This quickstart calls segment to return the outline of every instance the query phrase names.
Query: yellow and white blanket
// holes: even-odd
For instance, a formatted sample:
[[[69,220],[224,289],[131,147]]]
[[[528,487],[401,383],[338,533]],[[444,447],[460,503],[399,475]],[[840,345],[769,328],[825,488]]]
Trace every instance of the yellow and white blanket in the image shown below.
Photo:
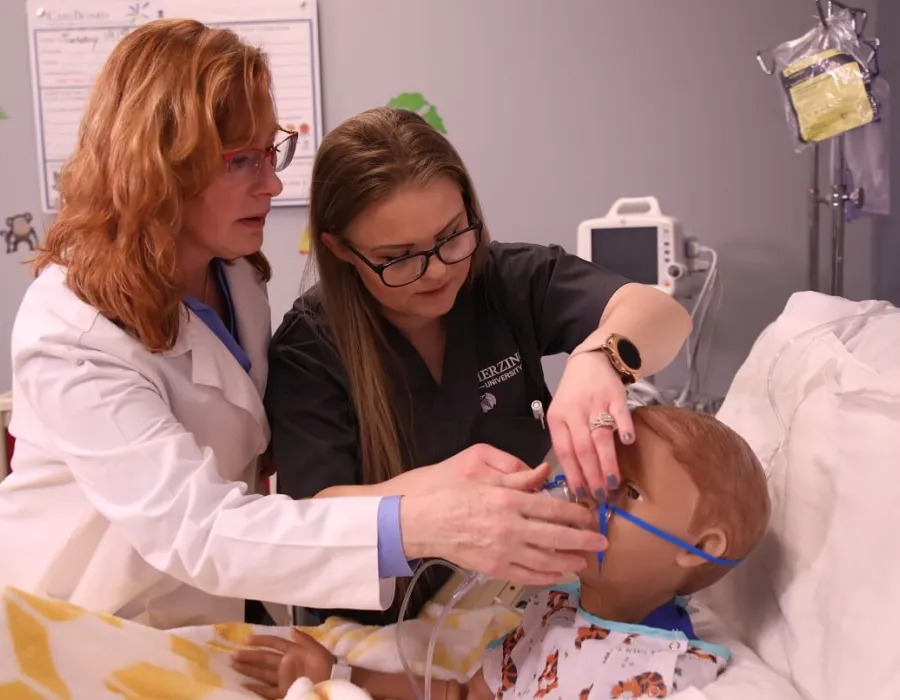
[[[230,700],[258,697],[241,687],[248,680],[230,668],[230,654],[243,646],[248,636],[258,632],[289,638],[289,628],[255,627],[241,622],[161,631],[106,615],[95,614],[66,603],[36,597],[12,588],[0,588],[0,700],[101,700],[105,698],[132,700]],[[480,666],[482,652],[487,643],[518,625],[518,615],[501,606],[480,609],[452,611],[443,625],[434,658],[434,677],[466,679]],[[403,672],[397,645],[398,626],[368,627],[334,618],[317,627],[301,629],[353,665],[386,672]],[[401,637],[405,653],[415,673],[422,673],[428,639],[441,607],[431,603],[417,620],[402,624]],[[321,684],[304,698],[338,700],[352,697],[333,684]]]

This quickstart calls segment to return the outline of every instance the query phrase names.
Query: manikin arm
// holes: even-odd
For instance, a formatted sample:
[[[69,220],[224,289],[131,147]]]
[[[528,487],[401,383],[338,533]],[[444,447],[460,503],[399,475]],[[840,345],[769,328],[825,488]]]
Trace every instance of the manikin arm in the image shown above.
[[[623,286],[612,296],[605,309],[597,329],[590,335],[573,351],[572,355],[599,349],[613,332],[627,338],[640,350],[642,361],[641,375],[650,376],[665,368],[674,360],[692,330],[691,316],[675,299],[655,288],[641,284],[631,283]]]
[[[354,667],[351,678],[353,683],[367,692],[376,700],[418,700],[408,677],[402,673],[382,673]],[[432,699],[437,700],[491,700],[495,697],[488,687],[480,670],[463,686],[455,681],[432,680]]]
[[[246,643],[254,648],[240,650],[234,654],[232,662],[235,670],[258,682],[245,686],[265,698],[283,698],[298,679],[307,678],[315,684],[330,679],[336,659],[325,647],[296,628],[292,633],[292,641],[269,635],[251,636]],[[353,667],[350,680],[355,685],[364,690],[376,700],[419,700],[406,673],[386,673]],[[454,681],[432,680],[432,699],[437,700],[491,700],[493,696],[480,669],[466,685]],[[420,687],[424,685],[424,680],[419,678]]]

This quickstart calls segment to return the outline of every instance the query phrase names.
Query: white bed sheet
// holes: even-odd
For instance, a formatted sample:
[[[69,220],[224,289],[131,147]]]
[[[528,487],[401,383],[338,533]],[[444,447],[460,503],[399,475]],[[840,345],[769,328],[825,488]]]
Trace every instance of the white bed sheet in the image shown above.
[[[715,681],[702,689],[688,688],[674,695],[680,700],[803,700],[791,682],[767,665],[732,633],[710,607],[700,604],[692,603],[690,607],[691,618],[698,637],[708,642],[723,645],[732,652],[732,662],[723,674]]]
[[[781,316],[763,333],[735,379],[718,417],[745,437],[763,461],[769,463],[774,515],[764,542],[743,565],[697,599],[712,607],[725,623],[767,666],[791,681],[804,700],[897,700],[900,696],[900,654],[896,641],[900,609],[894,602],[900,587],[900,562],[894,554],[900,522],[896,504],[900,499],[900,315],[859,316],[894,308],[884,302],[855,302],[809,292],[793,295]],[[773,381],[775,401],[787,429],[783,449],[776,452],[783,435],[768,397],[769,370],[781,353]],[[808,331],[836,318],[845,320],[828,330]],[[792,338],[799,339],[782,352]],[[709,692],[723,692],[722,685]]]

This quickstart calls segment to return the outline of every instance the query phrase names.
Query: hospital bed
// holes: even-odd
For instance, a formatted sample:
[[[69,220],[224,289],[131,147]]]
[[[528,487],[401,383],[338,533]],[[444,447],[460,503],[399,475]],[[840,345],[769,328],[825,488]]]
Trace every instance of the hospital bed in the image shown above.
[[[900,629],[900,608],[894,602],[900,587],[900,564],[895,556],[900,496],[900,352],[900,313],[884,302],[853,302],[810,292],[793,295],[782,314],[760,336],[735,378],[718,416],[746,437],[768,469],[773,501],[771,529],[760,549],[712,589],[690,601],[698,635],[733,650],[733,665],[713,684],[676,695],[684,700],[896,700],[900,695],[900,675],[895,630]],[[5,684],[20,683],[42,691],[29,697],[64,697],[62,686],[75,698],[138,697],[121,692],[124,685],[158,698],[202,697],[206,700],[249,697],[228,667],[228,651],[245,639],[250,627],[239,623],[165,633],[6,590],[0,612],[0,698]],[[496,606],[486,611],[459,610],[441,638],[446,649],[435,657],[469,665],[438,669],[437,675],[463,674],[476,663],[483,639],[509,623],[507,609]],[[316,629],[322,642],[353,660],[386,670],[399,670],[395,633],[349,624]],[[24,677],[22,653],[46,660],[42,667],[54,670],[42,681]],[[432,614],[414,622],[413,636],[425,645]],[[192,693],[165,691],[175,677]],[[413,667],[422,654],[412,649]]]
[[[885,302],[855,302],[807,291],[793,296],[781,316],[763,332],[736,376],[718,416],[742,434],[769,468],[773,510],[770,532],[754,555],[700,599],[715,610],[727,627],[776,672],[791,679],[805,700],[863,699],[894,700],[900,697],[900,654],[895,636],[900,628],[900,561],[897,557],[900,492],[900,312]]]

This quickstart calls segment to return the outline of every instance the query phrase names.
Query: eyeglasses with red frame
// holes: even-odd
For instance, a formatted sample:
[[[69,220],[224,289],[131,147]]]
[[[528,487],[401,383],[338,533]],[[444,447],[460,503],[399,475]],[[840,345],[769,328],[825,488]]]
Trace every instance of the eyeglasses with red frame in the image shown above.
[[[279,128],[279,132],[288,135],[273,145],[264,149],[257,149],[247,148],[223,154],[223,159],[230,174],[243,177],[249,176],[254,177],[260,173],[264,162],[268,161],[273,167],[275,172],[281,172],[289,166],[294,156],[299,135],[297,131]]]

